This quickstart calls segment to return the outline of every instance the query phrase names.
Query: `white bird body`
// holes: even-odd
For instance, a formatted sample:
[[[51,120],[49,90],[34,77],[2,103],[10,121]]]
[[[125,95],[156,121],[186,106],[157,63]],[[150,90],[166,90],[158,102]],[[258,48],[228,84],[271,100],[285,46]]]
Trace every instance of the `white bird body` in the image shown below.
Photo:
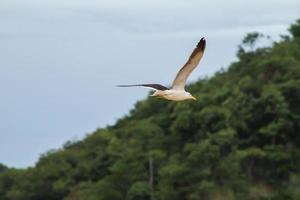
[[[190,92],[185,91],[185,85],[188,77],[191,73],[198,65],[203,55],[205,49],[206,43],[205,39],[201,37],[201,39],[192,53],[188,60],[185,64],[179,71],[176,76],[172,84],[172,87],[170,88],[164,86],[159,84],[146,84],[124,85],[119,85],[119,87],[132,87],[139,86],[148,87],[155,90],[155,92],[150,96],[156,96],[164,98],[169,100],[178,101],[188,100],[189,99],[196,100],[196,98],[189,93]]]
[[[170,100],[177,101],[181,101],[185,100],[190,99],[196,100],[196,98],[192,96],[189,92],[184,91],[186,90],[181,90],[172,89],[168,90],[157,90],[150,96],[157,96]],[[191,98],[192,97],[194,98]]]

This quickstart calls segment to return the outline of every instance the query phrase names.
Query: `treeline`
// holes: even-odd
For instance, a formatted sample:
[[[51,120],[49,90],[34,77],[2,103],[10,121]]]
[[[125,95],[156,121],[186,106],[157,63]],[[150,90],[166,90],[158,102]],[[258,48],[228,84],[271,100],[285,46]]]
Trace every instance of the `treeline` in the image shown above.
[[[198,98],[197,102],[174,102],[148,97],[150,98],[138,102],[128,116],[122,118],[113,126],[97,130],[81,141],[69,142],[60,150],[49,152],[42,156],[34,167],[23,169],[16,169],[0,166],[0,200],[203,200],[229,200],[233,199],[254,200],[262,200],[266,199],[277,200],[300,199],[300,29],[300,19],[290,27],[291,36],[282,36],[282,40],[267,47],[258,47],[260,40],[268,38],[258,33],[249,33],[239,46],[237,55],[239,60],[231,64],[228,69],[219,71],[211,78],[199,80],[187,88]]]
[[[2,173],[6,171],[7,169],[8,168],[4,165],[0,163],[0,173]]]

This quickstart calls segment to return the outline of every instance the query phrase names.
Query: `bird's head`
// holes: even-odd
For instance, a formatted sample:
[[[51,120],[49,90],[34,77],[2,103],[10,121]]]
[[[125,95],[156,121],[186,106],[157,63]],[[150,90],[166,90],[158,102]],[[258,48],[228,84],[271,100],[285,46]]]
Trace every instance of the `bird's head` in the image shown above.
[[[195,101],[198,99],[189,93],[188,94],[188,99],[191,99]]]

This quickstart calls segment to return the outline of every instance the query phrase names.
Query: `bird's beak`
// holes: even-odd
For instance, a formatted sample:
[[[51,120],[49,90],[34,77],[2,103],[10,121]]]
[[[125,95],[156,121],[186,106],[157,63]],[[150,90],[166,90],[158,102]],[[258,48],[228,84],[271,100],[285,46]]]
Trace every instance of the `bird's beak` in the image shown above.
[[[198,99],[196,97],[192,96],[192,100],[196,101]]]

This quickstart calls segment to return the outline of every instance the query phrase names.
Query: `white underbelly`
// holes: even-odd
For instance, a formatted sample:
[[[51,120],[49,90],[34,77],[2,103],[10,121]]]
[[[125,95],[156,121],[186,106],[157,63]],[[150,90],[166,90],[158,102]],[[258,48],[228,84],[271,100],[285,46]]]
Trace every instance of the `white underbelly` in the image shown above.
[[[185,91],[177,90],[166,90],[163,95],[164,98],[169,100],[178,101],[182,101],[188,99]]]

